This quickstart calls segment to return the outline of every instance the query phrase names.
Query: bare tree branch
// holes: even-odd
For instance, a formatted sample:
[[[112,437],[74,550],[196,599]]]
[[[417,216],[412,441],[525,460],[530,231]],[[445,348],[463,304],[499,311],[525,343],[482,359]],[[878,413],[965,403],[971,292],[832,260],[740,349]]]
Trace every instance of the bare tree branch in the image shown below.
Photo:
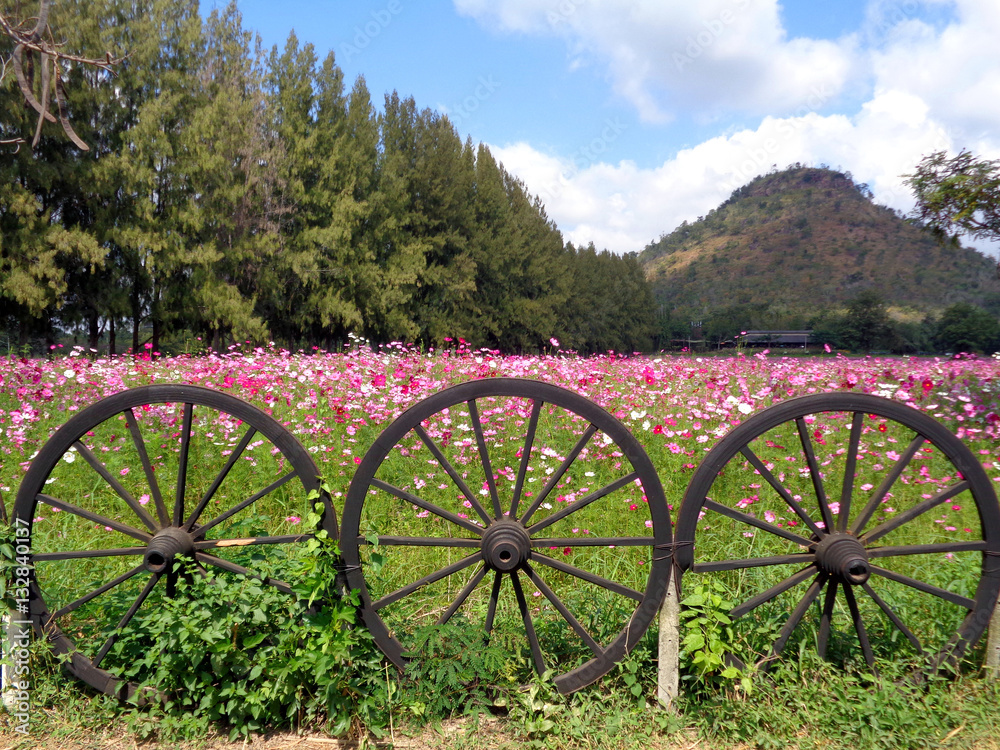
[[[64,45],[56,43],[48,23],[52,0],[39,0],[39,11],[37,17],[16,23],[0,12],[0,33],[11,39],[15,44],[10,60],[18,85],[25,100],[39,115],[32,144],[33,148],[37,146],[44,121],[56,122],[58,118],[49,111],[50,102],[54,97],[60,124],[72,143],[85,152],[90,148],[74,131],[69,121],[65,86],[61,74],[61,61],[93,67],[114,74],[113,67],[124,59],[107,52],[103,58],[91,58],[63,52]],[[35,56],[40,70],[40,96],[36,99],[34,88]],[[24,138],[0,140],[0,144],[7,145],[24,143]],[[3,59],[0,80],[6,75],[7,61]]]

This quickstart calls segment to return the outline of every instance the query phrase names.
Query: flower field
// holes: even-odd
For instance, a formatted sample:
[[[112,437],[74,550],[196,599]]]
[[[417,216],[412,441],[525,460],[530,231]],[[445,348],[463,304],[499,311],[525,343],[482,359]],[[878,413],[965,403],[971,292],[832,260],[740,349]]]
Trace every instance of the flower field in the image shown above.
[[[0,491],[14,493],[28,460],[52,431],[79,409],[126,388],[157,383],[197,384],[229,392],[267,411],[290,428],[315,457],[331,486],[344,493],[356,464],[382,428],[407,407],[449,385],[472,379],[497,376],[533,378],[566,387],[600,404],[626,423],[664,472],[689,471],[722,435],[749,415],[779,400],[810,393],[850,390],[893,397],[940,420],[983,456],[984,467],[1000,480],[1000,360],[992,359],[789,357],[762,355],[716,358],[689,356],[640,357],[600,356],[585,358],[566,356],[505,357],[486,351],[454,350],[426,355],[398,344],[373,352],[363,349],[337,354],[292,352],[274,349],[232,349],[228,353],[192,357],[89,359],[79,349],[49,360],[0,359]]]
[[[572,670],[628,639],[630,625],[641,611],[648,570],[662,564],[652,542],[669,532],[695,469],[728,432],[765,408],[799,395],[839,392],[874,394],[935,418],[970,449],[992,483],[1000,482],[1000,361],[993,359],[786,357],[763,353],[726,357],[613,355],[584,358],[558,352],[544,356],[509,357],[461,346],[427,354],[403,345],[330,353],[235,347],[220,355],[91,359],[78,349],[46,360],[0,360],[0,486],[8,506],[33,458],[55,429],[85,407],[131,387],[164,384],[197,385],[247,401],[292,431],[315,462],[345,525],[344,549],[354,553],[383,633],[401,653],[413,648],[421,626],[459,616],[481,620],[539,670],[560,664]],[[818,600],[814,621],[822,633],[834,618],[837,589],[822,572],[805,595],[784,592],[806,578],[787,577],[786,566],[805,561],[810,529],[872,530],[883,588],[859,609],[848,586],[838,616],[907,625],[871,630],[875,658],[891,657],[897,640],[935,654],[972,607],[985,533],[982,518],[952,459],[892,420],[865,413],[841,425],[835,412],[801,419],[806,455],[782,425],[756,436],[737,464],[728,464],[697,520],[696,581],[715,573],[732,604],[740,603],[759,638],[744,637],[748,656],[759,659],[776,640],[785,645],[788,612]],[[39,572],[48,608],[96,665],[131,664],[132,654],[107,625],[130,621],[160,579],[134,563],[150,534],[170,520],[215,529],[195,544],[198,560],[230,572],[261,570],[275,579],[311,508],[308,496],[283,479],[296,451],[228,414],[204,423],[167,403],[116,412],[56,457],[31,521],[34,550],[48,556]],[[404,411],[450,385],[501,377],[528,378],[557,385],[605,407],[629,429],[618,435],[611,423],[587,432],[587,420],[567,407],[540,409],[531,399],[507,395],[456,402],[436,410],[362,460],[384,429]],[[533,517],[532,562],[519,574],[506,571],[500,558],[484,568],[477,547],[484,527],[517,517]],[[765,486],[784,487],[796,503],[816,484],[808,462],[832,489],[824,514],[795,509]],[[179,464],[192,500],[172,507],[174,491],[162,477],[177,477]],[[368,472],[353,512],[344,513],[349,484],[358,469]],[[851,505],[839,487],[849,483],[874,499]],[[649,473],[628,446],[634,437],[653,462]],[[146,435],[150,458],[134,443],[136,434]],[[850,650],[834,637],[830,653]],[[761,602],[753,594],[767,589],[777,593]],[[660,484],[670,517],[659,509]],[[502,585],[513,592],[498,606]],[[726,559],[746,562],[734,572]],[[165,572],[168,592],[178,581]]]

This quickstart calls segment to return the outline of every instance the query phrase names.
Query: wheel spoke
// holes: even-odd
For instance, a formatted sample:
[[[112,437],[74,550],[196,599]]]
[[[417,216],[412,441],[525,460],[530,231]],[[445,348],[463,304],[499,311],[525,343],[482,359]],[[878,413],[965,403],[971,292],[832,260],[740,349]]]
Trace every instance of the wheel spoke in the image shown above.
[[[255,552],[289,550],[288,544],[314,537],[301,526],[281,522],[286,513],[257,514],[262,528],[245,528],[241,521],[262,506],[305,495],[316,483],[319,473],[311,456],[289,430],[259,409],[234,396],[197,385],[160,383],[121,390],[71,415],[36,454],[20,483],[15,514],[29,523],[32,516],[48,522],[34,526],[38,535],[43,525],[55,524],[50,545],[35,544],[31,558],[37,578],[32,609],[51,649],[69,657],[63,667],[97,691],[121,698],[141,695],[155,665],[129,668],[127,650],[134,645],[156,650],[146,625],[170,596],[184,597],[184,581],[252,575],[240,562],[264,574],[295,580],[271,567],[249,561]],[[250,467],[247,460],[263,434],[268,436],[267,463],[283,466],[277,473]],[[63,460],[76,458],[77,479],[85,485],[72,492],[50,478],[63,475]],[[336,534],[336,516],[328,496],[319,499],[328,511],[328,530]],[[114,439],[119,455],[102,446],[102,437]],[[277,588],[291,594],[291,586],[277,581]],[[248,483],[234,482],[247,468]],[[265,491],[249,496],[274,480]]]
[[[498,519],[503,517],[488,450],[486,444],[478,409],[474,400],[467,401],[467,403],[480,457],[482,464],[488,489],[491,499],[494,512],[494,518]]]
[[[227,520],[251,505],[260,499],[281,487],[297,475],[292,471],[272,483],[257,493],[238,504],[229,510],[214,518],[205,524],[194,529],[198,536],[203,537],[206,532],[217,525]]]
[[[97,668],[103,660],[123,630],[133,617],[150,593],[160,577],[160,574],[152,574],[148,581],[136,600],[116,626],[113,632],[97,654],[92,663],[94,668]]]
[[[235,465],[256,433],[256,429],[251,426],[231,454],[224,467],[214,480],[185,523],[184,528],[190,531],[228,474]]]
[[[411,594],[420,588],[452,575],[483,560],[481,554],[476,552],[433,573],[427,575],[381,598],[372,604],[372,609],[377,611]]]
[[[456,485],[475,511],[487,525],[491,522],[491,518],[461,476],[447,459],[422,426],[418,424],[414,430],[452,480]]]
[[[175,567],[171,565],[168,570],[164,572],[165,578],[165,592],[167,597],[173,599],[176,595],[176,588],[178,576],[177,572],[173,568]]]
[[[528,577],[536,587],[557,610],[595,655],[599,657],[603,655],[604,650],[593,638],[538,574],[526,562],[524,569]]]
[[[166,526],[170,524],[170,518],[165,506],[159,484],[157,480],[133,409],[129,408],[122,412],[131,435],[134,446],[140,458],[156,511],[161,526]]]
[[[778,584],[763,592],[749,599],[731,611],[729,616],[733,619],[737,619],[795,586],[812,576],[817,574],[816,566],[810,565],[794,574]]]
[[[777,526],[738,510],[730,508],[712,500],[706,498],[702,507],[712,510],[733,519],[791,541],[803,547],[810,547],[811,541]]]
[[[145,570],[145,564],[140,564],[126,573],[122,574],[111,581],[106,583],[82,597],[66,605],[50,616],[46,624],[50,624],[59,618],[115,587]]]
[[[875,665],[875,658],[856,600],[852,586],[844,585],[844,592],[848,605],[865,659],[868,665],[874,669]]]
[[[533,551],[531,558],[534,561],[594,584],[613,592],[640,602],[643,597],[641,593],[621,584],[577,567]]]
[[[484,564],[462,589],[456,599],[442,615],[437,622],[438,625],[445,625],[466,600],[471,593],[479,584],[485,575],[488,569]]]
[[[38,553],[32,553],[32,562],[91,558],[136,555],[142,555],[146,552],[146,547],[133,547],[129,548],[115,548],[96,550],[82,550],[58,552]]]
[[[911,555],[972,551],[984,551],[988,548],[985,540],[976,541],[960,542],[959,541],[933,544],[892,546],[871,548],[867,549],[867,554],[871,558]]]
[[[810,564],[815,562],[815,553],[794,553],[785,555],[766,557],[695,563],[692,571],[698,573],[724,571],[790,564]]]
[[[288,535],[268,536],[245,538],[210,540],[205,540],[194,543],[194,548],[201,550],[215,548],[242,547],[242,546],[297,543],[314,537],[312,532]]]
[[[854,485],[856,467],[862,431],[864,414],[860,412],[854,412],[853,417],[849,444],[839,509],[839,515],[837,528],[841,532],[847,531]]]
[[[184,403],[180,453],[178,465],[178,472],[173,519],[173,526],[180,526],[182,522],[185,499],[187,466],[190,446],[192,427],[193,403]]]
[[[485,635],[488,643],[492,631],[497,607],[502,580],[502,573],[496,570],[491,592],[485,624]]]
[[[590,535],[580,537],[566,538],[536,538],[531,540],[531,546],[535,548],[560,547],[602,547],[635,546],[653,546],[655,542],[654,537],[595,537]]]
[[[377,544],[384,546],[444,547],[449,548],[480,548],[482,544],[482,539],[470,539],[439,537],[415,537],[393,536],[377,536]],[[359,545],[369,545],[368,539],[360,535],[357,539]]]
[[[370,484],[389,493],[400,499],[422,508],[450,522],[474,533],[482,535],[482,528],[469,521],[458,516],[393,485],[378,479],[372,479]]]
[[[514,488],[512,502],[509,513],[509,518],[517,518],[517,513],[520,502],[527,470],[535,436],[539,417],[543,402],[539,400],[534,400],[523,447],[519,469]]]
[[[825,573],[820,573],[809,587],[804,595],[783,626],[776,641],[772,646],[772,655],[776,657],[781,654],[791,634],[807,611],[809,607],[819,594],[828,577]]]
[[[152,537],[151,535],[116,521],[39,492],[36,499],[38,501],[93,522],[118,531],[141,541],[148,542]]]
[[[228,572],[262,581],[285,593],[292,594],[291,586],[285,582],[258,574],[242,566],[225,559],[203,552],[195,551],[195,559],[200,562],[219,568]]]
[[[826,529],[832,530],[834,526],[828,500],[819,467],[808,431],[803,417],[798,417],[795,421],[797,426],[799,437],[806,459],[821,515]]]
[[[825,658],[831,628],[833,611],[836,600],[836,593],[838,585],[838,580],[832,579],[828,584],[820,622],[817,645],[817,651],[820,658]]]
[[[781,483],[777,479],[761,460],[748,446],[743,446],[741,453],[795,513],[818,538],[824,535],[812,519]]]
[[[969,482],[964,480],[942,490],[936,495],[917,504],[881,524],[859,538],[862,543],[867,545],[905,524],[922,514],[947,501],[969,488]]]
[[[520,612],[530,646],[536,672],[541,676],[545,671],[545,665],[539,642],[533,625],[531,616],[518,574],[514,571],[511,575],[511,579]]]
[[[74,445],[78,452],[84,459],[125,502],[136,515],[146,528],[155,534],[156,526],[152,519],[142,506],[111,474],[106,467],[89,448],[78,440]]]
[[[975,606],[974,600],[968,598],[933,585],[898,573],[875,566],[871,566],[871,572],[886,578],[903,584],[961,606],[971,611]]]
[[[546,484],[526,511],[520,521],[526,526],[532,516],[545,500],[551,491],[561,480],[564,474],[593,436],[599,430],[595,425],[590,424],[558,469],[553,473]]]
[[[654,548],[669,541],[671,530],[661,483],[644,449],[617,419],[582,395],[548,383],[507,378],[489,378],[457,384],[409,407],[386,427],[363,458],[346,494],[341,529],[345,574],[350,587],[360,590],[364,619],[376,642],[397,666],[416,645],[418,627],[436,622],[454,623],[465,612],[472,620],[477,607],[489,641],[502,619],[521,618],[535,670],[565,672],[555,683],[559,690],[569,692],[609,671],[624,645],[634,643],[656,617],[653,597],[671,571]],[[606,504],[611,515],[641,491],[649,496],[651,528],[594,527],[595,535],[569,533]],[[611,555],[636,554],[647,565],[636,564],[627,577],[611,571],[606,578],[572,566],[593,567],[585,557],[603,557],[602,548]],[[383,545],[387,554],[399,553],[404,569],[403,576],[388,584],[367,562],[374,545]],[[591,621],[589,611],[607,600],[627,614],[607,640]],[[494,433],[496,408],[516,404],[521,419],[506,438]],[[582,482],[585,464],[607,453],[615,465],[602,478]],[[424,476],[426,461],[448,478],[418,489],[405,477]],[[455,422],[466,433],[460,446],[444,439],[435,425]],[[572,503],[554,500],[565,483],[589,484]],[[548,627],[556,627],[574,648],[549,652]],[[565,587],[585,586],[590,593],[578,606]],[[546,548],[559,549],[551,557],[569,559],[568,564],[548,558]],[[437,562],[419,563],[418,557],[432,553]],[[409,523],[415,513],[423,519],[423,527]],[[566,547],[580,547],[576,554],[562,555]],[[605,642],[618,645],[606,653],[600,649]],[[515,594],[505,589],[509,575]]]
[[[862,512],[855,520],[851,528],[851,533],[858,535],[864,528],[876,511],[896,481],[908,465],[925,440],[922,435],[918,435],[911,442],[905,452],[895,463],[880,485],[872,496]]]
[[[867,581],[861,585],[866,592],[876,603],[882,610],[899,631],[900,630],[916,649],[919,654],[925,653],[919,640],[906,626],[898,616],[892,609],[872,588]]]
[[[598,490],[589,494],[584,497],[569,504],[561,510],[528,528],[529,535],[534,535],[543,529],[560,521],[590,504],[616,491],[622,487],[634,481],[638,476],[638,472],[633,471]]]
[[[782,659],[807,640],[824,658],[840,660],[843,649],[871,674],[891,646],[932,666],[957,663],[964,650],[984,634],[993,608],[996,585],[990,586],[990,555],[995,546],[994,531],[1000,522],[991,480],[977,456],[942,423],[898,400],[856,392],[814,394],[788,399],[746,420],[723,437],[693,474],[683,499],[676,530],[677,562],[684,570],[741,581],[728,611],[740,638],[763,639],[753,650],[771,660],[783,648]],[[765,500],[741,501],[734,493],[748,473],[761,475],[753,487]],[[778,463],[786,444],[798,458],[799,471],[792,478]],[[744,551],[726,551],[725,531],[748,537]],[[771,638],[756,630],[759,620],[781,614]],[[946,556],[960,562],[953,575],[939,575]],[[930,521],[952,507],[963,512],[951,520]],[[696,536],[721,536],[721,545],[696,540]],[[785,504],[785,523],[762,508],[776,511]],[[814,519],[819,535],[799,510]],[[787,502],[786,494],[798,503],[798,508]],[[930,618],[917,615],[942,610]]]

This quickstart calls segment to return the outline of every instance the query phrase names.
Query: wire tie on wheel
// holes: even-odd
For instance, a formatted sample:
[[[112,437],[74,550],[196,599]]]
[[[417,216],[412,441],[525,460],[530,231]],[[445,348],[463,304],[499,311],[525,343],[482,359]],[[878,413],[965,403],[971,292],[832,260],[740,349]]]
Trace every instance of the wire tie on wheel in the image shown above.
[[[683,546],[694,546],[694,540],[688,541],[675,541],[665,544],[654,545],[655,550],[666,551],[665,555],[653,557],[654,562],[670,559],[672,560],[671,573],[678,601],[680,601],[681,595],[681,586],[680,582],[681,574],[681,569],[674,557],[674,552],[679,548]]]
[[[692,541],[676,541],[665,544],[654,545],[653,549],[656,550],[666,551],[667,554],[660,556],[654,556],[652,561],[657,562],[672,558],[676,549],[682,546],[693,546],[694,542]]]

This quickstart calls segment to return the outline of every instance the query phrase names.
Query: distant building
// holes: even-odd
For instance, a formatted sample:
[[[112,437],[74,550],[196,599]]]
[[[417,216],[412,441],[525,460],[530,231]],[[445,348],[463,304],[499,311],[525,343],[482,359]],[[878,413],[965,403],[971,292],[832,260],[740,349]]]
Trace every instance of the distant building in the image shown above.
[[[812,330],[748,330],[739,337],[742,343],[751,344],[762,344],[776,346],[794,346],[807,347]]]

